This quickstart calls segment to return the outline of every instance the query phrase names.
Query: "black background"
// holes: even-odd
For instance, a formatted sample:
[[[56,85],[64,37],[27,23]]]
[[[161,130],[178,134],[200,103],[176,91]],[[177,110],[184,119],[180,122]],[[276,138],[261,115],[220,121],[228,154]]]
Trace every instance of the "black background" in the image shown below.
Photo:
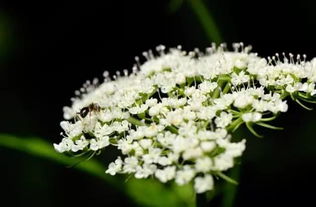
[[[103,70],[109,70],[113,75],[116,70],[130,69],[134,62],[134,56],[139,55],[145,50],[151,49],[160,43],[173,48],[180,44],[188,50],[198,47],[202,49],[210,45],[204,31],[190,7],[185,3],[175,13],[168,10],[168,1],[63,1],[21,2],[13,0],[0,2],[0,132],[22,135],[34,135],[43,137],[50,142],[59,142],[59,123],[62,119],[62,106],[70,104],[70,98],[82,83],[95,77],[102,78]],[[316,149],[315,133],[316,115],[315,111],[309,112],[291,103],[289,112],[281,116],[275,124],[284,126],[286,130],[280,131],[260,130],[266,134],[264,139],[255,138],[248,134],[247,149],[243,159],[243,165],[236,205],[241,207],[250,206],[314,206]],[[263,56],[272,55],[277,52],[287,52],[307,54],[308,60],[316,56],[316,2],[304,0],[292,2],[268,1],[254,1],[248,2],[228,0],[205,1],[213,15],[224,39],[228,44],[241,41],[254,46],[254,51]],[[130,206],[129,201],[96,179],[70,169],[12,151],[0,148],[0,185],[1,191],[0,206],[68,206],[98,205],[103,206]]]

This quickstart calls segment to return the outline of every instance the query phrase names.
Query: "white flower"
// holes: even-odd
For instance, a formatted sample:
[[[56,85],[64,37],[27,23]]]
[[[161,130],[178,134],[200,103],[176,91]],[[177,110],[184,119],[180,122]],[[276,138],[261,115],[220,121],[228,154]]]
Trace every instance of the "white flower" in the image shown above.
[[[175,111],[169,112],[167,116],[166,121],[171,125],[178,126],[181,122],[182,124],[183,118],[182,114],[183,114],[181,110],[177,110]]]
[[[155,176],[162,182],[164,183],[174,178],[176,174],[176,170],[175,166],[168,166],[161,170],[162,169],[158,169],[155,173]]]
[[[97,140],[95,139],[91,139],[90,142],[90,149],[94,151],[96,151],[105,147],[109,145],[110,144],[109,142],[109,138],[110,137],[106,136],[102,138]]]
[[[129,137],[125,138],[127,139],[120,139],[118,142],[117,147],[123,154],[127,154],[133,149],[132,146],[133,148],[132,144],[133,140]]]
[[[188,87],[190,88],[186,88],[184,92],[186,96],[191,96],[196,93],[197,89],[194,87]]]
[[[248,65],[247,64],[246,60],[247,62],[246,58],[244,59],[237,59],[235,62],[235,66],[238,68],[244,68]]]
[[[238,108],[244,108],[249,105],[251,105],[254,100],[253,96],[246,94],[235,94],[237,95],[234,102],[234,106]]]
[[[61,142],[58,144],[54,144],[54,146],[55,150],[61,153],[65,152],[66,151],[70,151],[73,147],[74,144],[72,140],[68,138],[63,138]]]
[[[114,162],[110,163],[106,173],[113,175],[119,173],[132,174],[139,179],[152,176],[164,183],[173,180],[179,185],[184,185],[193,180],[196,193],[202,193],[213,189],[213,176],[216,171],[222,172],[235,166],[235,158],[241,156],[245,148],[245,140],[238,142],[232,142],[232,128],[239,126],[240,119],[245,123],[262,121],[262,116],[271,117],[281,112],[286,112],[288,108],[286,97],[291,96],[295,100],[311,100],[316,93],[315,85],[316,79],[316,58],[311,61],[301,60],[294,61],[292,56],[290,61],[285,57],[283,62],[279,57],[266,59],[258,57],[256,53],[250,53],[250,48],[236,43],[234,52],[226,51],[223,46],[208,48],[205,54],[194,52],[186,52],[179,49],[172,49],[164,52],[165,46],[158,46],[158,57],[151,51],[143,53],[147,61],[142,64],[138,63],[129,75],[127,69],[122,76],[118,74],[113,80],[105,73],[105,81],[99,85],[95,82],[86,82],[80,90],[76,91],[76,97],[72,99],[72,107],[64,107],[64,119],[60,124],[63,130],[61,143],[54,145],[55,150],[61,153],[65,152],[80,153],[89,151],[100,152],[110,146],[118,150],[122,157],[118,157]]]
[[[196,117],[196,113],[189,108],[190,107],[185,107],[182,112],[183,119],[190,121],[190,120],[194,120]],[[208,117],[211,115],[206,115],[206,117]]]
[[[124,173],[130,173],[135,172],[138,166],[138,159],[135,157],[128,157],[124,159],[124,163],[123,170]]]
[[[158,158],[157,163],[163,166],[170,165],[172,164],[172,160],[168,157],[162,156]]]
[[[232,119],[232,114],[224,112],[221,112],[220,116],[215,119],[215,124],[216,122],[217,127],[222,128],[224,128],[231,123]]]
[[[212,82],[204,81],[206,82],[202,82],[199,86],[199,90],[200,89],[202,93],[209,93],[213,91],[218,85],[216,82]]]
[[[155,106],[157,104],[158,100],[156,98],[153,98],[146,100],[146,105],[149,107]]]
[[[287,85],[286,87],[286,91],[290,93],[294,93],[296,90],[296,88],[291,85]]]
[[[186,78],[185,75],[181,74],[179,74],[178,76],[177,74],[175,81],[177,84],[181,84],[185,82]]]
[[[175,153],[179,153],[189,149],[191,147],[191,143],[188,141],[191,141],[181,136],[177,136],[173,141],[172,139],[172,146],[173,150]]]
[[[147,149],[151,147],[152,145],[152,140],[150,139],[141,139],[139,142],[140,146],[145,149]]]
[[[188,160],[194,158],[200,157],[203,153],[204,152],[200,149],[202,148],[197,147],[195,148],[189,148],[185,150],[183,154],[183,158],[184,160]]]
[[[210,106],[208,107],[201,107],[197,113],[196,112],[196,116],[200,119],[210,120],[215,117],[216,110],[215,112],[214,107],[210,107]]]
[[[105,136],[110,135],[114,131],[113,127],[109,126],[110,125],[104,124],[103,126],[98,122],[95,127],[94,133],[96,137],[101,138]]]
[[[68,120],[76,116],[76,114],[75,110],[74,110],[70,107],[64,106],[66,107],[63,107],[64,116],[63,114],[64,119]]]
[[[204,158],[200,158],[196,160],[195,168],[197,171],[198,172],[203,172],[205,173],[211,170],[213,165],[213,163],[211,159],[212,158],[206,157],[202,157]]]
[[[143,161],[148,164],[155,163],[157,163],[160,157],[162,150],[159,148],[149,148],[149,153],[144,155],[143,157]]]
[[[82,150],[89,145],[89,141],[86,140],[84,136],[81,136],[80,139],[79,139],[74,142],[75,144],[72,145],[71,151],[76,152],[80,150]]]
[[[111,111],[105,111],[99,115],[100,120],[103,122],[109,122],[113,120],[114,118],[114,117]]]
[[[142,113],[148,109],[148,105],[144,104],[140,106],[131,107],[129,110],[130,113],[133,114],[138,114]]]
[[[238,75],[235,73],[232,74],[232,78],[231,81],[233,85],[239,85],[245,83],[247,83],[250,79],[249,75],[246,75],[244,71],[241,71]]]
[[[176,175],[176,179],[175,180],[177,184],[182,185],[189,183],[193,178],[194,177],[196,173],[195,172],[189,165],[185,165],[182,170],[177,171]]]
[[[213,170],[220,171],[224,171],[234,166],[234,158],[240,156],[244,150],[245,148],[245,140],[240,141],[242,142],[236,143],[231,143],[226,139],[220,139],[222,140],[217,140],[217,142],[219,145],[219,146],[224,148],[225,150],[224,152],[215,157],[214,158],[214,165]]]
[[[151,137],[156,136],[159,130],[159,129],[156,124],[153,124],[148,127],[144,128],[144,136],[147,137]]]
[[[213,170],[220,171],[224,171],[232,167],[233,167],[234,161],[234,157],[231,156],[227,154],[223,153],[214,158],[214,165]]]
[[[255,122],[259,121],[262,117],[262,114],[257,112],[252,112],[248,113],[244,113],[242,116],[243,121],[248,122]]]
[[[143,149],[137,141],[134,141],[132,144],[132,151],[136,157],[139,157],[144,155],[144,151]]]
[[[212,190],[213,188],[214,183],[213,178],[211,175],[206,175],[203,177],[196,177],[194,181],[194,188],[197,194],[198,193],[203,193],[207,191]]]
[[[135,178],[139,179],[143,178],[146,178],[151,175],[154,174],[157,168],[157,166],[152,164],[145,164],[142,166],[137,166],[135,176]]]
[[[115,161],[115,162],[110,163],[107,170],[106,169],[106,173],[111,174],[109,175],[113,175],[112,176],[121,171],[123,162],[122,161],[120,157],[118,157]]]
[[[211,151],[215,148],[216,144],[214,142],[208,141],[203,141],[205,142],[201,142],[201,149],[206,152],[210,152]]]
[[[72,138],[73,137],[77,136],[81,134],[83,130],[83,123],[80,121],[78,121],[73,124],[68,121],[62,121],[60,124],[60,125],[67,135]]]
[[[164,106],[162,104],[158,104],[153,106],[149,109],[149,115],[153,117],[154,116],[158,115],[162,110]]]

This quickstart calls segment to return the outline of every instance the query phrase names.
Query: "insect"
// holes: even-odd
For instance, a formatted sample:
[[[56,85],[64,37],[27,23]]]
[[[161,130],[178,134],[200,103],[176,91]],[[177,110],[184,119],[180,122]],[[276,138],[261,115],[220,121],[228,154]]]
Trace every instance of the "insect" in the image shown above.
[[[85,118],[89,113],[94,112],[100,112],[101,108],[98,104],[94,103],[92,103],[87,106],[82,108],[77,114],[79,114],[81,118]]]

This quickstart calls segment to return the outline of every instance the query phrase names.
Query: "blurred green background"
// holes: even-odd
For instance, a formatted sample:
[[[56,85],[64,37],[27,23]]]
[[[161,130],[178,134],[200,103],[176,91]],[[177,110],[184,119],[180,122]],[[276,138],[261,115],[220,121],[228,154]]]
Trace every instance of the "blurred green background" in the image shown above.
[[[118,177],[111,179],[103,174],[104,168],[113,157],[111,150],[96,158],[98,162],[90,161],[74,167],[69,167],[77,160],[59,155],[53,151],[51,143],[59,142],[59,123],[62,119],[62,107],[71,103],[69,99],[82,83],[95,77],[102,78],[103,70],[109,70],[113,75],[116,70],[130,69],[134,62],[134,56],[159,44],[174,47],[180,44],[187,50],[197,47],[202,49],[210,45],[211,40],[230,43],[242,41],[246,44],[251,44],[261,56],[270,56],[277,52],[287,52],[307,54],[308,60],[316,56],[316,22],[315,1],[304,0],[284,3],[280,1],[189,0],[123,1],[44,1],[40,2],[28,1],[5,0],[0,2],[0,90],[1,94],[0,111],[0,167],[1,188],[0,206],[109,206],[191,206],[194,196],[188,187],[161,186],[157,182],[129,180],[125,182],[126,178]],[[315,193],[316,155],[316,112],[305,110],[295,104],[290,103],[289,111],[273,123],[286,129],[282,131],[258,130],[265,135],[264,139],[255,138],[248,132],[241,130],[237,136],[247,137],[247,149],[243,156],[238,189],[234,206],[222,200],[231,200],[233,193],[217,199],[212,206],[230,207],[262,206],[313,206]],[[232,186],[226,186],[232,192]]]

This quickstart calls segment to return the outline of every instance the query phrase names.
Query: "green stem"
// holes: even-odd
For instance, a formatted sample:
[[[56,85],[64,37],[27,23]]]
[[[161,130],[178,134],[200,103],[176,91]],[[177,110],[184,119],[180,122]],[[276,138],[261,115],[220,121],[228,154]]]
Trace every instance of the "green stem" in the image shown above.
[[[231,85],[228,81],[225,85],[225,86],[223,90],[223,94],[225,94],[229,92],[231,88]]]
[[[219,172],[216,173],[217,175],[229,183],[236,185],[238,185],[238,182],[230,177],[226,175],[219,171]]]
[[[212,16],[205,5],[202,0],[187,0],[195,14],[201,24],[201,25],[206,33],[207,36],[210,41],[213,41],[218,44],[222,42],[222,39],[219,31]]]
[[[306,106],[301,102],[300,103],[299,99],[294,100],[301,106],[305,109],[307,110],[311,110],[309,111],[313,110],[313,109]]]
[[[225,207],[233,207],[234,205],[234,201],[236,197],[237,189],[238,186],[237,185],[233,185],[227,182],[224,186],[223,196],[222,205],[220,206]],[[241,165],[236,165],[235,167],[231,169],[229,176],[235,180],[239,180],[240,174]]]
[[[236,119],[227,127],[227,131],[232,132],[236,131],[238,128],[243,122],[242,118],[240,117]]]
[[[258,134],[253,128],[252,125],[254,124],[250,122],[246,122],[246,126],[251,133],[257,137],[262,138],[263,136]]]
[[[220,94],[221,88],[218,86],[214,91],[212,95],[213,100],[214,99],[218,98]]]
[[[225,81],[223,80],[218,80],[218,85],[216,89],[214,91],[212,95],[212,98],[215,99],[219,97],[223,87],[225,83]]]
[[[179,130],[175,127],[171,125],[170,125],[166,127],[166,129],[175,134],[179,134],[178,131]]]
[[[283,128],[281,127],[272,126],[272,125],[264,123],[265,122],[257,122],[256,124],[260,126],[275,130],[283,130]]]
[[[145,124],[139,120],[135,118],[130,116],[127,120],[129,122],[134,125],[139,126],[145,126]]]

